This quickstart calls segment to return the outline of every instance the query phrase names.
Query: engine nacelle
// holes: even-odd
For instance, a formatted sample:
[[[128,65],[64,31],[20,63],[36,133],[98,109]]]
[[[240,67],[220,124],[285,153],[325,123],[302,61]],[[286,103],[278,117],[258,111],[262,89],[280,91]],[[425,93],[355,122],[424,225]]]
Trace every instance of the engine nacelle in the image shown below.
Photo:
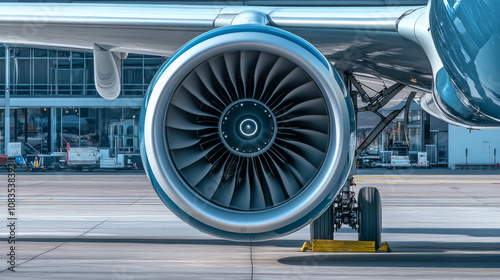
[[[145,169],[158,195],[171,211],[187,223],[204,232],[227,239],[246,241],[258,241],[286,235],[305,226],[321,214],[332,202],[347,178],[353,159],[355,128],[352,103],[338,74],[320,52],[303,39],[282,30],[266,26],[240,25],[216,29],[200,36],[185,45],[161,67],[149,88],[141,114],[141,151]]]
[[[498,77],[500,70],[500,3],[495,0],[473,1],[443,0],[433,0],[430,5],[429,20],[435,47],[444,67],[434,72],[437,93],[440,95],[435,96],[435,103],[447,117],[466,126],[500,127],[500,83]]]

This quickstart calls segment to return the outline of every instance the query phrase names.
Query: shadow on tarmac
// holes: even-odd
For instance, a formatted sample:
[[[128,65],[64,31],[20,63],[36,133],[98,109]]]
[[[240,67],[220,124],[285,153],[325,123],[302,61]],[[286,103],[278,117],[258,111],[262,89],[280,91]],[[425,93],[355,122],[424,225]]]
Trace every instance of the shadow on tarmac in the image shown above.
[[[294,266],[323,267],[343,267],[347,266],[364,267],[390,267],[447,268],[451,267],[464,268],[500,268],[500,243],[482,242],[433,242],[409,241],[407,242],[389,242],[394,252],[388,253],[383,252],[377,253],[325,253],[305,252],[298,256],[287,257],[276,260],[281,264]],[[36,242],[47,243],[76,243],[141,244],[172,245],[180,246],[185,245],[198,245],[203,252],[203,246],[212,247],[210,246],[260,247],[295,248],[298,254],[304,240],[274,240],[255,243],[210,239],[188,239],[176,238],[168,239],[124,238],[83,238],[19,238],[18,241],[24,243]],[[3,243],[6,239],[0,239]]]
[[[277,261],[280,263],[286,265],[314,267],[324,267],[328,266],[335,267],[343,267],[347,266],[362,267],[385,267],[389,268],[398,267],[413,267],[421,269],[426,267],[431,268],[448,268],[452,267],[461,268],[499,268],[500,260],[500,254],[471,253],[467,252],[438,254],[434,253],[404,253],[394,252],[392,253],[315,253],[314,254],[306,253],[302,256],[297,256],[282,258]],[[437,243],[436,246],[441,246]]]
[[[474,237],[500,237],[500,228],[383,228],[383,233],[400,234],[429,234],[452,235],[464,235]]]

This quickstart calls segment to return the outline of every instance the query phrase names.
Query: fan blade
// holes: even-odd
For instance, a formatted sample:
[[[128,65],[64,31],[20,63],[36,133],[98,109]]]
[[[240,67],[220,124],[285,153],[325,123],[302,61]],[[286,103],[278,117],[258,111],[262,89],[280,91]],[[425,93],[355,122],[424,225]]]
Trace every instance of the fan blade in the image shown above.
[[[263,188],[260,182],[261,179],[258,173],[258,168],[256,165],[256,159],[252,157],[252,161],[251,172],[253,177],[251,179],[252,184],[251,193],[251,198],[250,200],[252,209],[262,209],[266,208],[267,205],[272,205],[272,202],[267,200],[264,193]]]
[[[304,116],[296,116],[291,118],[285,119],[282,118],[277,121],[279,127],[289,126],[293,127],[304,128],[306,127],[310,129],[325,133],[325,134],[329,132],[329,120],[328,116],[324,115],[308,115]]]
[[[170,137],[168,138],[169,142],[168,140],[169,149],[174,150],[187,148],[199,144],[201,140],[202,139],[195,134],[197,133],[192,131],[186,130],[182,130],[170,127],[167,128],[167,133]]]
[[[272,105],[273,110],[279,111],[282,107],[286,106],[286,104],[291,103],[301,103],[308,100],[316,98],[322,98],[316,85],[313,80],[303,84],[288,92],[279,103]]]
[[[198,76],[208,91],[218,102],[217,102],[221,109],[221,112],[230,102],[230,100],[226,99],[228,97],[224,95],[221,96],[216,89],[214,82],[218,81],[217,80],[217,79],[214,75],[212,68],[206,62],[202,64],[197,68],[196,68],[195,72]]]
[[[290,178],[289,174],[286,174],[283,169],[283,163],[281,164],[270,157],[274,165],[275,174],[276,173],[278,173],[277,179],[280,181],[283,193],[287,199],[294,195],[295,194],[300,190],[300,187],[294,179],[293,176]]]
[[[299,115],[327,115],[327,112],[324,100],[321,98],[313,99],[298,103],[291,103],[285,110],[281,111],[279,115],[276,115],[277,118],[286,118],[286,115],[298,116]]]
[[[281,57],[279,58],[270,70],[268,75],[266,79],[264,87],[262,91],[262,96],[260,100],[266,104],[270,96],[275,88],[275,85],[278,85],[281,80],[293,69],[296,67],[296,66],[286,59]]]
[[[266,155],[263,155],[261,162],[261,169],[264,181],[264,183],[270,195],[273,205],[276,205],[280,203],[286,199],[280,187],[279,188],[279,183],[276,179],[275,175],[272,172],[272,170],[269,163],[270,159],[266,159]]]
[[[185,130],[194,131],[206,129],[217,129],[217,125],[199,122],[197,116],[188,113],[174,106],[169,107],[168,116],[166,122],[166,126],[174,128],[181,130]]]
[[[279,139],[285,140],[283,141],[296,139],[301,142],[306,143],[314,147],[319,150],[327,149],[326,148],[328,144],[328,138],[329,140],[328,134],[323,133],[318,131],[312,130],[305,128],[288,127],[284,127],[279,130],[278,135]]]
[[[227,86],[226,81],[226,70],[224,69],[225,65],[225,63],[222,57],[223,56],[219,56],[208,60],[208,63],[219,85],[224,89],[226,98],[229,99],[229,103],[231,103],[235,101],[235,97],[232,95],[230,90]]]
[[[254,90],[252,96],[253,99],[262,100],[262,95],[264,91],[264,87],[266,83],[267,75],[272,68],[275,64],[278,59],[278,57],[265,52],[260,52],[258,60],[255,67],[254,76]]]
[[[227,158],[222,157],[216,164],[215,163],[208,174],[196,185],[196,189],[206,198],[211,199],[213,198],[217,190],[220,186],[223,178],[224,172],[227,162]]]
[[[231,200],[231,204],[230,205],[241,210],[250,210],[251,193],[251,189],[248,166],[248,158],[242,161],[242,167],[238,175],[243,175],[242,177],[238,176],[236,189]]]
[[[190,147],[192,148],[181,149],[177,150],[173,153],[177,167],[182,170],[183,169],[203,159],[212,151],[214,147],[204,150],[199,149],[201,148],[196,148]]]
[[[283,99],[283,96],[285,96],[292,90],[299,87],[304,84],[308,83],[310,80],[309,76],[299,67],[296,67],[288,73],[286,75],[279,83],[275,88],[269,97],[267,103],[272,109],[273,105]]]
[[[238,85],[237,78],[237,74],[239,70],[239,53],[235,52],[230,52],[232,53],[227,53],[223,54],[223,56],[227,73],[230,79],[233,89],[232,93],[235,93],[235,100],[241,99],[242,97],[241,95],[240,97],[241,90],[239,86]]]
[[[204,90],[201,81],[197,76],[193,74],[188,76],[189,79],[186,79],[186,80],[182,85],[188,92],[201,102],[207,106],[221,113],[221,110],[217,108],[215,104],[212,103],[212,102],[204,93],[208,91],[209,90]]]
[[[199,160],[184,168],[182,168],[182,173],[184,178],[191,186],[195,186],[204,178],[205,178],[212,168],[212,164],[205,160]]]
[[[325,152],[318,149],[310,145],[294,140],[289,140],[277,139],[277,145],[280,146],[287,147],[287,149],[292,150],[297,154],[301,155],[305,159],[316,167],[320,165],[325,154]]]

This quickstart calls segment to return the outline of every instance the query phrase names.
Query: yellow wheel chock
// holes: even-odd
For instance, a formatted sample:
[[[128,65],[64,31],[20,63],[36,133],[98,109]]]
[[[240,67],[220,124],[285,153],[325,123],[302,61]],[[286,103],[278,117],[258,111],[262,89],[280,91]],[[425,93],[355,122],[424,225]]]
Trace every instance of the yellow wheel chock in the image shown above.
[[[327,240],[313,240],[312,244],[308,241],[304,242],[304,244],[301,249],[302,252],[310,251],[315,252],[378,252],[382,251],[391,252],[392,250],[387,242],[382,243],[378,250],[375,249],[375,241],[349,241]]]

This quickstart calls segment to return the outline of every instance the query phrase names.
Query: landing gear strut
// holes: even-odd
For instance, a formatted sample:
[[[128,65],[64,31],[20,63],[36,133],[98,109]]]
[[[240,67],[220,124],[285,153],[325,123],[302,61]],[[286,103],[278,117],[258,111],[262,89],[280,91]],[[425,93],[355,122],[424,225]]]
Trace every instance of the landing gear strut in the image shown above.
[[[375,251],[381,249],[382,213],[381,200],[379,190],[373,187],[365,187],[360,189],[357,200],[353,187],[355,186],[352,175],[356,174],[354,166],[348,179],[335,199],[332,205],[326,212],[311,224],[311,241],[316,240],[333,240],[334,232],[338,230],[344,225],[348,225],[358,233],[358,241],[373,241],[375,246]],[[399,115],[404,110],[406,110],[405,121],[405,128],[408,121],[408,115],[409,107],[417,92],[412,92],[407,96],[406,105],[400,109],[396,110],[386,116],[377,110],[382,108],[404,88],[404,84],[396,83],[388,88],[383,89],[374,96],[370,97],[363,89],[362,85],[357,81],[351,73],[344,73],[345,80],[347,88],[350,93],[356,113],[359,112],[369,111],[379,116],[380,120],[370,133],[357,148],[354,155],[356,158],[372,143],[391,121]],[[358,107],[358,94],[365,105],[364,107]]]

